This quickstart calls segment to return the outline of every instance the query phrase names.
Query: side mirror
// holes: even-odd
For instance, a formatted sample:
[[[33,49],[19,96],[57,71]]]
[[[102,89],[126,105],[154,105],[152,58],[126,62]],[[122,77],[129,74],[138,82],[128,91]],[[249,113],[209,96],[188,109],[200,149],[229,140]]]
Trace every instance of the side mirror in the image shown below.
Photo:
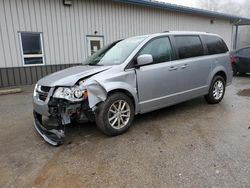
[[[137,66],[141,66],[153,63],[153,59],[152,55],[148,54],[144,54],[137,57]]]

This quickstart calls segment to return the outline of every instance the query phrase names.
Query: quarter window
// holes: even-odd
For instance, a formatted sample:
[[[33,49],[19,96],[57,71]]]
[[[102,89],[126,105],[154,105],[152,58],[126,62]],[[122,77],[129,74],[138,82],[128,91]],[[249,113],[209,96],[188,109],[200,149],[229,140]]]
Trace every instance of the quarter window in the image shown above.
[[[204,52],[202,44],[200,39],[199,36],[175,36],[175,40],[176,44],[179,54],[179,58],[182,59],[187,58],[200,56],[204,55]]]
[[[42,34],[40,33],[28,33],[24,32],[26,33],[20,33],[19,35],[21,43],[22,54],[23,60],[23,64],[26,65],[37,65],[44,64],[44,55],[42,41]]]
[[[153,57],[153,63],[158,63],[167,62],[173,60],[172,51],[171,45],[168,37],[161,37],[163,38],[158,38],[151,41],[147,44],[146,45],[139,53],[139,55],[148,54],[152,55]]]
[[[225,53],[229,50],[228,49],[225,43],[221,38],[214,36],[204,36],[205,41],[207,45],[209,55],[224,53]]]

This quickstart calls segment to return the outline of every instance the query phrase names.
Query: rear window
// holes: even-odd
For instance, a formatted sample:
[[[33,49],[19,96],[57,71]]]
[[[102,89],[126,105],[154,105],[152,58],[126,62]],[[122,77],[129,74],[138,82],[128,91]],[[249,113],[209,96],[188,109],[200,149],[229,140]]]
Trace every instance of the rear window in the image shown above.
[[[179,54],[179,58],[182,59],[187,58],[200,56],[204,55],[204,53],[202,43],[199,36],[175,36],[175,40],[176,44]]]
[[[205,41],[207,45],[208,50],[208,54],[211,55],[216,54],[225,53],[229,50],[228,49],[224,41],[220,38],[216,36],[204,36]]]
[[[250,57],[250,48],[247,48],[239,50],[238,54],[241,56],[248,57]]]

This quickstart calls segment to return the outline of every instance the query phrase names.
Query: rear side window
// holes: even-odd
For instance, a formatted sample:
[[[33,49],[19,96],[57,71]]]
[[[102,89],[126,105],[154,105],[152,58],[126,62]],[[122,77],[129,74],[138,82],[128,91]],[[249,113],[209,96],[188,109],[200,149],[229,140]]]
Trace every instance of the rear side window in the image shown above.
[[[216,36],[204,36],[205,41],[207,45],[208,50],[208,54],[211,55],[216,54],[225,53],[229,50],[228,49],[224,41],[220,38]]]
[[[172,53],[173,55],[171,45],[168,37],[160,37],[162,38],[158,38],[151,41],[147,44],[146,45],[139,53],[139,55],[148,54],[152,55],[153,59],[153,63],[158,63],[167,62],[173,60]]]
[[[179,54],[179,58],[182,59],[187,58],[200,56],[204,55],[204,52],[202,44],[200,39],[199,36],[175,36],[176,47],[177,47]]]

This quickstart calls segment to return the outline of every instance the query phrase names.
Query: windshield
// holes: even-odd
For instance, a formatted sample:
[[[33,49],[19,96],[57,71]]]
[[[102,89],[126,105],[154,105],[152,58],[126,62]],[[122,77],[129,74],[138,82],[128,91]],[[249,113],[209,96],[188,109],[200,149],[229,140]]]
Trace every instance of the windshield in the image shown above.
[[[117,65],[123,63],[131,53],[146,37],[134,37],[132,38],[125,39],[123,40],[114,42],[105,47],[98,51],[89,58],[84,64],[93,65]]]

